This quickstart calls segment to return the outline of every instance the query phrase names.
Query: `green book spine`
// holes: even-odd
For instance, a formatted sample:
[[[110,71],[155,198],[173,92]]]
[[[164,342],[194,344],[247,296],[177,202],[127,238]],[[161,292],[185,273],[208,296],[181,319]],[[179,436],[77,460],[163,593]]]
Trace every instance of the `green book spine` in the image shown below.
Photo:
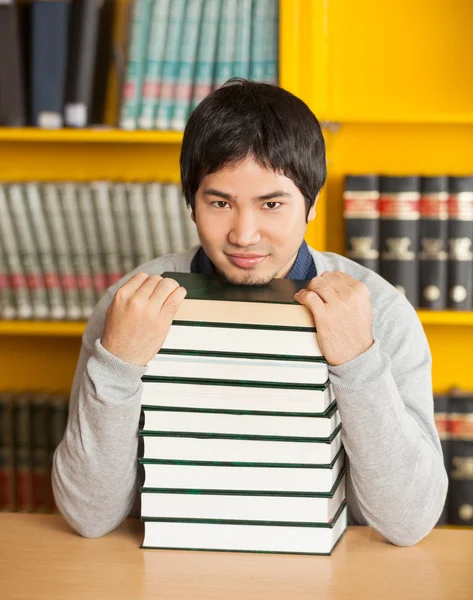
[[[272,84],[278,84],[278,64],[279,42],[279,17],[278,2],[275,0],[268,0],[268,16],[265,33],[265,51],[266,55],[265,66],[265,82]]]
[[[15,478],[14,455],[14,448],[13,427],[14,429],[12,394],[0,394],[0,512],[9,512],[15,510]]]
[[[136,0],[133,10],[130,42],[124,87],[123,90],[123,100],[120,117],[120,126],[124,129],[132,130],[136,128],[137,120],[140,113],[141,103],[141,92],[144,69],[145,55],[148,44],[148,38],[152,4],[152,0]]]
[[[179,131],[184,130],[187,121],[192,95],[193,79],[196,60],[197,47],[201,15],[202,14],[203,0],[193,0],[188,2],[185,16],[184,25],[175,91],[174,111],[171,122],[171,129]]]
[[[56,449],[63,437],[67,423],[68,405],[68,400],[66,396],[58,395],[49,396],[47,403],[48,407],[48,458],[49,470],[51,471],[53,463],[54,454]],[[58,512],[54,500],[53,492],[51,486],[51,480],[49,477],[49,487],[48,508],[50,512]]]
[[[142,99],[141,110],[139,120],[139,128],[148,130],[153,128],[156,115],[159,92],[161,84],[163,67],[167,37],[167,32],[170,8],[170,0],[156,0],[153,6],[151,18],[150,32],[146,56],[144,77],[142,89]]]
[[[7,320],[15,319],[16,313],[15,302],[14,300],[13,291],[10,285],[9,280],[6,260],[1,243],[0,245],[0,318]]]
[[[15,471],[16,493],[16,508],[18,512],[31,512],[32,506],[32,485],[31,450],[31,439],[30,435],[31,431],[30,422],[31,418],[30,407],[30,399],[29,395],[22,395],[15,398],[14,407],[14,432],[15,454]]]
[[[237,0],[237,10],[235,40],[235,49],[232,73],[232,77],[239,77],[247,79],[250,73],[250,55],[251,33],[252,11],[252,0]]]
[[[214,68],[217,46],[217,37],[221,8],[221,0],[205,0],[203,14],[201,23],[194,80],[194,86],[191,107],[192,112],[196,107],[213,89],[213,78]]]
[[[179,54],[182,41],[183,27],[186,5],[186,0],[173,0],[171,7],[163,69],[163,74],[155,126],[159,130],[167,130],[170,128],[174,102],[175,86],[178,73],[179,63]]]
[[[218,36],[218,41],[215,72],[215,88],[221,87],[226,81],[232,77],[233,63],[235,52],[236,29],[237,11],[237,3],[233,0],[223,0]]]
[[[31,408],[31,442],[32,446],[31,450],[32,470],[32,506],[33,512],[43,513],[48,511],[48,501],[50,473],[48,451],[48,408],[45,396],[40,395],[32,399]]]
[[[266,56],[265,49],[265,34],[267,26],[268,14],[268,0],[254,0],[252,19],[251,50],[250,79],[256,81],[265,81]]]

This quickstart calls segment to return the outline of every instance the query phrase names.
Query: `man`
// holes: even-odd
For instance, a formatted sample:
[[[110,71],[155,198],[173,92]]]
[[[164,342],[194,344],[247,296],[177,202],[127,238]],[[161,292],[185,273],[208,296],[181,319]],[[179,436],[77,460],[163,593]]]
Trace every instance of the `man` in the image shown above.
[[[348,490],[350,524],[370,524],[395,545],[412,545],[428,534],[437,521],[445,501],[447,482],[438,435],[434,426],[430,351],[416,312],[404,297],[380,276],[339,255],[314,251],[303,242],[307,222],[315,218],[316,200],[326,180],[325,147],[319,123],[307,106],[293,95],[272,85],[236,80],[209,95],[193,113],[185,130],[180,161],[183,187],[202,245],[185,254],[162,257],[143,265],[111,287],[98,304],[86,328],[72,390],[68,427],[54,458],[53,485],[57,506],[74,529],[86,537],[98,537],[116,528],[128,514],[139,514],[137,463],[138,424],[140,412],[141,379],[151,358],[159,351],[186,291],[173,280],[160,277],[162,271],[216,273],[237,284],[260,284],[282,277],[311,280],[309,286],[294,297],[313,313],[319,344],[329,364],[331,378],[343,424],[343,440],[349,465]]]

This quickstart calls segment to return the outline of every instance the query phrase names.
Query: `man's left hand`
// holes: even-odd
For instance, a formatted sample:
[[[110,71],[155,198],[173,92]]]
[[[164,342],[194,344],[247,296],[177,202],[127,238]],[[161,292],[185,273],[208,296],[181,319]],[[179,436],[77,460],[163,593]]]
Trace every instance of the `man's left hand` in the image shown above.
[[[370,348],[373,343],[372,332],[372,311],[369,291],[366,285],[356,280],[347,274],[339,271],[331,272],[327,271],[311,280],[306,289],[302,290],[295,294],[294,299],[301,304],[306,306],[313,314],[319,343],[322,353],[330,365],[336,366],[352,360]]]

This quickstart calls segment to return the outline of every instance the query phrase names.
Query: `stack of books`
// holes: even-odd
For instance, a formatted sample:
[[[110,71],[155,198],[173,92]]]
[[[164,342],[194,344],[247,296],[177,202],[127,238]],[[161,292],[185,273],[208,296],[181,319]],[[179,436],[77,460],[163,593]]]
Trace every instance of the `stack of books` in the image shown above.
[[[340,418],[328,376],[328,365],[321,354],[312,317],[306,308],[294,302],[294,293],[308,282],[280,279],[260,287],[233,286],[214,276],[174,273],[164,273],[185,287],[188,293],[177,314],[163,347],[150,363],[143,380],[142,415],[140,426],[141,515],[146,527],[142,548],[160,548],[321,554],[330,554],[347,527],[346,480]]]

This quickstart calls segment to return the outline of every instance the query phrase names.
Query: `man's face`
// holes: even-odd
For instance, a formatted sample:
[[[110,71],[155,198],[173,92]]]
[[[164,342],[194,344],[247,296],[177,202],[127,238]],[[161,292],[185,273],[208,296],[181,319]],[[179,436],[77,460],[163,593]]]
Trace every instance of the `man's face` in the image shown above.
[[[291,268],[303,239],[306,228],[306,208],[304,198],[292,180],[283,175],[262,167],[252,157],[235,165],[226,167],[203,178],[196,193],[194,218],[203,248],[219,273],[234,284],[253,285],[264,285],[274,278],[283,278]],[[315,215],[315,204],[309,214],[308,220],[312,220]]]

